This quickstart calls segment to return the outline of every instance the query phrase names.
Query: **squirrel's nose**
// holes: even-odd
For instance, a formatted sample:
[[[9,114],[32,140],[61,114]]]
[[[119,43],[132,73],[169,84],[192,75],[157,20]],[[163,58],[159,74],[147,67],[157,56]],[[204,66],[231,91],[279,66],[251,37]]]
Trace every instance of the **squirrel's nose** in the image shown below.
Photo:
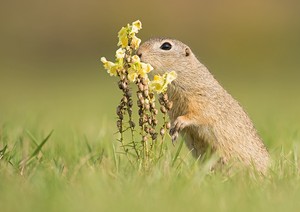
[[[138,49],[137,54],[140,59],[142,56],[142,54],[140,50],[139,51]]]

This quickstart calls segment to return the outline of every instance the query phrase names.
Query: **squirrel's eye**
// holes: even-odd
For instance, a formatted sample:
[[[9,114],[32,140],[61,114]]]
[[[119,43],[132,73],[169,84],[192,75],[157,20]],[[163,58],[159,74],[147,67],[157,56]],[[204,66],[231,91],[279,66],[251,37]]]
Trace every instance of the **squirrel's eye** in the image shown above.
[[[163,50],[169,50],[173,47],[172,46],[169,42],[166,42],[162,44],[160,48]]]

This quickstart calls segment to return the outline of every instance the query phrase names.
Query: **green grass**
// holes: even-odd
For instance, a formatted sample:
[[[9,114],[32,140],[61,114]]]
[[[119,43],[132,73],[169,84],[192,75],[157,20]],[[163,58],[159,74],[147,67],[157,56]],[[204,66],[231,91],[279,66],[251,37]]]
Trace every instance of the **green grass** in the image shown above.
[[[137,166],[132,166],[121,152],[115,134],[115,108],[120,94],[112,79],[100,81],[101,77],[71,79],[60,82],[55,79],[42,81],[34,80],[37,84],[32,87],[24,85],[33,85],[30,79],[24,82],[8,80],[9,83],[2,81],[0,96],[2,100],[0,107],[0,211],[174,211],[299,211],[300,207],[299,142],[300,138],[298,120],[300,114],[297,109],[298,99],[292,98],[293,93],[289,94],[295,104],[287,107],[288,103],[276,101],[279,89],[282,93],[288,93],[280,88],[257,84],[254,88],[237,84],[229,89],[244,105],[253,119],[271,154],[274,162],[270,175],[264,179],[240,171],[230,176],[221,172],[211,173],[208,167],[214,162],[214,158],[199,162],[193,158],[185,146],[181,147],[181,139],[174,147],[168,139],[163,147],[164,156],[145,171]],[[230,84],[223,80],[225,87]],[[260,104],[256,104],[258,96]],[[266,87],[265,92],[259,92]]]
[[[179,142],[175,147],[166,143],[164,147],[165,155],[146,172],[131,165],[123,155],[114,153],[111,131],[102,136],[84,135],[80,132],[73,132],[73,139],[67,140],[57,136],[55,131],[45,133],[24,131],[11,135],[9,126],[1,128],[0,177],[0,186],[1,194],[0,199],[1,211],[144,211],[165,210],[178,211],[193,211],[197,210],[212,211],[268,211],[296,211],[300,206],[299,200],[300,192],[298,161],[299,152],[296,148],[286,151],[279,149],[271,151],[275,161],[272,173],[267,178],[263,179],[240,172],[230,176],[223,173],[211,173],[207,167],[212,160],[204,162],[195,161],[185,148],[178,154]],[[295,139],[293,136],[286,139]],[[177,160],[173,160],[178,156]]]

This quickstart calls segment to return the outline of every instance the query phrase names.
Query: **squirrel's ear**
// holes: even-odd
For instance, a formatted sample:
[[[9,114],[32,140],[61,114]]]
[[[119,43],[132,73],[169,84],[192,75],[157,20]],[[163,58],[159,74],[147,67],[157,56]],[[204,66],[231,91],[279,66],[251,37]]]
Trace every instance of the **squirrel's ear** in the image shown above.
[[[185,49],[185,55],[186,57],[189,56],[191,51],[190,50],[187,46]]]

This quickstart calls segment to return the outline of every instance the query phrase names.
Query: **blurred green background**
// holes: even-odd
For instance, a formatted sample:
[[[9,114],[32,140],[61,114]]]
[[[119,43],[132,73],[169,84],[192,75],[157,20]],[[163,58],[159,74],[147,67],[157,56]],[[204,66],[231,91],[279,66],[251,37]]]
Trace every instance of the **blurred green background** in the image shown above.
[[[206,65],[219,81],[247,110],[268,146],[284,145],[285,139],[280,137],[280,132],[296,133],[299,128],[300,82],[300,1],[253,0],[249,1],[223,1],[219,0],[207,1],[157,1],[101,1],[97,0],[77,1],[72,0],[30,1],[1,1],[0,10],[0,124],[10,125],[13,130],[35,127],[37,122],[44,131],[54,129],[58,134],[60,129],[67,129],[98,133],[114,126],[115,108],[119,100],[120,93],[116,85],[116,80],[108,76],[103,69],[99,59],[103,55],[112,60],[117,46],[117,32],[121,27],[138,19],[143,22],[143,30],[137,35],[144,41],[153,36],[162,36],[176,38],[189,45],[202,63]],[[267,142],[275,137],[278,142],[271,144]]]

